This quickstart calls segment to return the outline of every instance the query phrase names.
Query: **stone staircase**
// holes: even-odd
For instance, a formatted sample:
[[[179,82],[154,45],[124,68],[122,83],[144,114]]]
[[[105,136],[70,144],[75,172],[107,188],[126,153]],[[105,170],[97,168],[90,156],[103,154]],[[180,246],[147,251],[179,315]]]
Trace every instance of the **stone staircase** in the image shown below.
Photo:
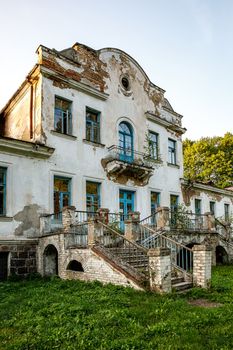
[[[172,289],[176,291],[177,292],[183,292],[188,290],[192,288],[194,283],[185,281],[184,277],[177,277],[172,275],[171,283],[172,285]]]
[[[107,248],[113,255],[117,255],[126,263],[130,265],[135,269],[140,272],[144,271],[143,272],[147,275],[148,275],[148,256],[144,254],[136,249],[132,249],[121,247],[123,248],[120,247],[116,248]]]

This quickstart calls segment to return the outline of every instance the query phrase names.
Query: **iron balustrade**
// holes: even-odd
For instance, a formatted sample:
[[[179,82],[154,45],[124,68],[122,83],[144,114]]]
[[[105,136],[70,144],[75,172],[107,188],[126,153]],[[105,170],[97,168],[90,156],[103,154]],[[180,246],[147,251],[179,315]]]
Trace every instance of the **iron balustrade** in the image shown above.
[[[96,244],[101,246],[109,250],[113,254],[122,260],[126,262],[137,269],[141,274],[147,275],[148,271],[148,262],[147,249],[127,239],[114,229],[107,225],[101,222],[99,222],[102,228],[102,229],[97,232],[95,238]]]
[[[74,221],[75,220],[74,224],[84,223],[90,221],[88,220],[94,219],[96,218],[98,214],[97,212],[87,211],[75,211],[75,217]]]
[[[114,160],[118,160],[127,163],[150,168],[153,168],[153,162],[149,154],[141,153],[143,152],[136,151],[132,148],[128,147],[128,148],[113,145],[109,147],[108,148],[109,154]]]
[[[178,210],[170,210],[169,213],[169,217],[170,225],[171,229],[196,231],[206,231],[205,223],[204,220],[207,216],[204,214],[197,214],[190,212],[186,212]]]
[[[154,229],[156,229],[157,225],[157,215],[158,215],[156,211],[155,212],[145,218],[140,221],[140,224],[151,228]]]

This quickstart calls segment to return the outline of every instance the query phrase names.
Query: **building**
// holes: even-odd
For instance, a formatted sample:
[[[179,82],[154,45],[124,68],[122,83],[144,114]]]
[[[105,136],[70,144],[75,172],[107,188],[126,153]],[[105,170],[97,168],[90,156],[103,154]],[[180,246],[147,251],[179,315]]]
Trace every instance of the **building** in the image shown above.
[[[36,249],[40,232],[40,215],[53,214],[53,222],[59,227],[63,206],[74,206],[78,212],[94,212],[99,208],[108,208],[111,213],[120,213],[120,221],[123,222],[130,212],[140,212],[142,218],[149,216],[159,207],[177,208],[178,204],[183,202],[184,190],[180,189],[183,175],[182,148],[182,135],[186,130],[182,125],[182,116],[174,111],[171,105],[164,95],[165,91],[151,82],[141,66],[126,53],[118,49],[110,48],[96,50],[76,42],[71,48],[59,51],[41,46],[37,49],[38,61],[19,88],[3,109],[0,118],[0,214],[1,236],[0,245],[2,264],[8,265],[7,271],[23,274],[37,270]],[[232,209],[232,201],[227,200],[225,205],[230,205],[229,214]],[[214,209],[213,203],[210,212]]]

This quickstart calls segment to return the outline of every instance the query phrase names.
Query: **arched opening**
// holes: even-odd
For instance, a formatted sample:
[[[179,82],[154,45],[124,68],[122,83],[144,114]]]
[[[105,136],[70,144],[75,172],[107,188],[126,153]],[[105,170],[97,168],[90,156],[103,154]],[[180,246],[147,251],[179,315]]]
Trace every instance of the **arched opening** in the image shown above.
[[[54,245],[50,244],[45,249],[43,254],[44,268],[44,275],[47,276],[58,275],[58,254],[57,250]]]
[[[80,272],[84,272],[84,270],[81,263],[79,261],[75,260],[71,260],[68,265],[67,268],[67,270],[77,271]]]
[[[133,158],[133,131],[132,127],[129,123],[125,122],[121,122],[119,125],[119,131],[118,129],[119,137],[120,157],[121,160],[128,162],[132,162]]]
[[[225,249],[221,246],[217,246],[216,249],[216,264],[218,265],[227,264],[228,262],[228,255]]]

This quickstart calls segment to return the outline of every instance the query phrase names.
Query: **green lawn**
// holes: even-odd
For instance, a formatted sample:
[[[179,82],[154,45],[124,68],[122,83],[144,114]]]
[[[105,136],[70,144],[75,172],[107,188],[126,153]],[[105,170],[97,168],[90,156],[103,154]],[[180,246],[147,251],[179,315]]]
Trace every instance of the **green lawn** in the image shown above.
[[[214,268],[211,291],[194,289],[186,294],[161,296],[148,292],[139,292],[129,288],[118,287],[111,285],[103,286],[99,283],[85,283],[77,281],[63,281],[58,279],[46,280],[41,279],[29,281],[0,283],[0,349],[66,349],[114,349],[118,350],[123,349],[199,349],[233,349],[233,266]],[[223,304],[214,308],[208,308],[193,306],[188,303],[191,299],[203,298]]]

